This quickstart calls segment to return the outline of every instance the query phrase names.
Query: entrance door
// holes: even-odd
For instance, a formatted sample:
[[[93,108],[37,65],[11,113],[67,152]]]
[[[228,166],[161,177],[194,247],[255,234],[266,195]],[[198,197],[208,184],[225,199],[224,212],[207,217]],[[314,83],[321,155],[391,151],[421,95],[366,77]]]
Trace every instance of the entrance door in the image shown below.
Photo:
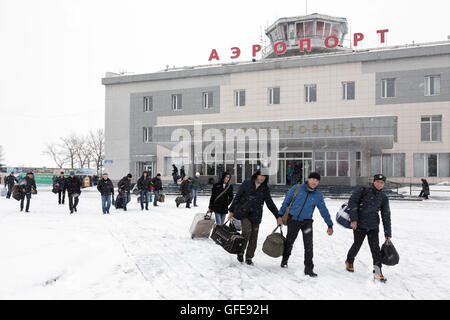
[[[153,163],[147,163],[149,164],[145,164],[143,168],[145,169],[143,170],[148,172],[148,176],[153,177]]]

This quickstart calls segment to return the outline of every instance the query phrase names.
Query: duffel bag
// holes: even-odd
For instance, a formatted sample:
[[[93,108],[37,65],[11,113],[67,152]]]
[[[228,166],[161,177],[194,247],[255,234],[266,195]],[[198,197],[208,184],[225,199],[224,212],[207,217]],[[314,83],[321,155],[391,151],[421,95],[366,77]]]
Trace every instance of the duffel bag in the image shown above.
[[[23,193],[22,188],[18,185],[17,185],[13,187],[13,191],[12,196],[15,200],[20,201],[22,198]]]
[[[175,200],[175,202],[179,204],[186,203],[187,201],[185,197],[183,196],[178,196]]]
[[[236,230],[233,224],[228,221],[222,225],[215,225],[215,226],[211,235],[211,239],[217,244],[221,246],[228,252],[231,254],[243,254],[245,247],[246,241],[244,237],[238,232]]]
[[[339,210],[336,215],[336,222],[343,227],[347,229],[352,229],[351,225],[351,221],[349,212],[349,208],[347,203],[344,203]]]
[[[158,200],[157,201],[162,203],[165,202],[165,195],[164,193],[160,193],[158,197]]]
[[[381,256],[382,264],[389,266],[393,266],[398,264],[399,262],[399,254],[390,240],[386,240],[381,249]]]
[[[284,252],[284,247],[286,240],[286,239],[283,234],[282,227],[282,225],[278,225],[275,229],[266,239],[264,242],[262,249],[264,253],[270,256],[270,257],[277,258],[282,256]],[[276,232],[279,227],[280,229],[280,233]]]

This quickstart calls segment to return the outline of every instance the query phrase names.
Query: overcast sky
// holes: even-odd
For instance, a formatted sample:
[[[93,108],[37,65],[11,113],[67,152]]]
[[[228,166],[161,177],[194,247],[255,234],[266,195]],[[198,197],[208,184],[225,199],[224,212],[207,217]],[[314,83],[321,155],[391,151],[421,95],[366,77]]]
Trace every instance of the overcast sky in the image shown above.
[[[73,132],[86,133],[90,130],[104,127],[104,88],[100,82],[106,71],[119,72],[147,73],[162,70],[166,65],[175,66],[206,64],[212,47],[217,49],[222,62],[230,62],[230,48],[237,45],[242,49],[241,61],[251,59],[251,45],[260,41],[263,29],[278,18],[305,14],[305,1],[265,0],[254,1],[230,0],[223,1],[65,0],[0,0],[0,143],[4,148],[6,163],[10,166],[54,166],[50,158],[41,154],[45,145]],[[449,0],[408,1],[390,0],[365,1],[359,0],[309,0],[308,13],[320,13],[347,18],[352,32],[364,32],[366,37],[360,48],[378,47],[377,29],[389,28],[388,45],[445,40],[450,33]]]

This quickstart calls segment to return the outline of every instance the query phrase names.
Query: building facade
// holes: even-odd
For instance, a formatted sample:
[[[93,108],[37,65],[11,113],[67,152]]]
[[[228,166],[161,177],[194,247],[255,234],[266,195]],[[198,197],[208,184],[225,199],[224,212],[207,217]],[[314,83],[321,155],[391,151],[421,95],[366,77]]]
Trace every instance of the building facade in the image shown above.
[[[108,74],[102,81],[106,91],[106,157],[105,168],[113,179],[119,179],[129,172],[139,176],[144,170],[162,174],[165,180],[171,180],[172,164],[184,165],[191,176],[196,170],[207,176],[215,177],[225,170],[231,172],[235,182],[240,183],[261,166],[261,155],[249,152],[221,153],[213,159],[205,159],[201,165],[194,165],[195,152],[189,157],[173,156],[171,134],[177,129],[183,128],[192,132],[195,121],[201,121],[204,130],[214,128],[224,132],[228,129],[278,129],[280,133],[278,156],[278,172],[271,177],[271,183],[288,184],[303,180],[312,171],[321,172],[325,184],[354,185],[365,183],[370,175],[382,172],[392,181],[403,183],[416,182],[425,177],[432,183],[450,180],[450,41],[437,43],[392,47],[361,51],[343,50],[264,59],[257,61],[173,69],[149,74],[131,75]]]

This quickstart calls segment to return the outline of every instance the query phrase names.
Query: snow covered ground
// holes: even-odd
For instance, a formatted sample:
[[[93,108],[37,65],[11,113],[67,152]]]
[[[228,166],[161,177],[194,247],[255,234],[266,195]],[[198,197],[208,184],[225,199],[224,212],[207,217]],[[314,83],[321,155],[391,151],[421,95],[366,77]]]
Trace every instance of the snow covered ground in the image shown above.
[[[260,230],[259,244],[253,266],[242,265],[209,239],[192,241],[188,230],[195,213],[206,211],[208,199],[201,196],[199,209],[175,208],[174,197],[167,196],[166,202],[156,209],[152,205],[149,212],[141,212],[134,196],[128,212],[113,210],[111,216],[102,216],[100,199],[96,190],[86,190],[82,193],[77,215],[69,215],[67,205],[61,207],[52,193],[41,188],[38,195],[33,197],[29,214],[19,213],[17,200],[0,198],[0,299],[246,299],[450,299],[450,231],[450,201],[391,202],[393,229],[393,241],[400,255],[400,264],[394,267],[384,267],[387,284],[373,283],[370,251],[366,241],[355,262],[356,273],[346,273],[344,266],[347,251],[352,243],[352,232],[336,226],[334,235],[330,238],[326,233],[326,225],[316,211],[314,228],[315,270],[319,275],[315,280],[303,275],[303,245],[300,236],[296,244],[287,270],[279,268],[280,260],[268,257],[261,250],[264,239],[275,228],[275,220],[267,208]],[[326,200],[333,217],[342,200]],[[277,198],[275,203],[280,206],[282,199]]]

